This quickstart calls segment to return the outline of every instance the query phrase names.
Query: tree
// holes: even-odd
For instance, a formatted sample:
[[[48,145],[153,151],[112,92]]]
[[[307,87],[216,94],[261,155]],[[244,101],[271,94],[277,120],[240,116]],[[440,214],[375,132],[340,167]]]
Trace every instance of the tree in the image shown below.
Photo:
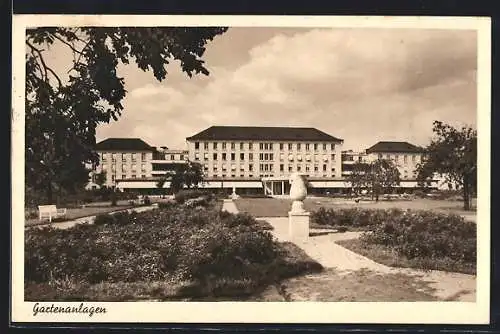
[[[445,176],[447,182],[457,184],[462,189],[464,205],[464,210],[471,210],[472,206],[472,198],[477,190],[477,131],[470,127],[463,127],[460,129],[453,127],[440,121],[433,121],[433,128],[434,137],[429,145],[425,150],[425,160],[418,167],[418,179],[422,182],[428,181],[437,173]]]
[[[358,162],[353,165],[352,172],[347,178],[355,194],[359,194],[360,190],[365,188],[369,189],[374,199],[378,202],[380,194],[382,194],[387,191],[391,192],[394,187],[400,184],[400,177],[398,169],[391,160],[379,159],[369,163]]]
[[[123,110],[122,101],[126,94],[124,78],[117,76],[117,65],[128,64],[132,61],[143,71],[151,70],[155,78],[161,82],[167,75],[166,65],[175,60],[179,61],[182,70],[190,77],[194,74],[209,74],[201,58],[205,51],[206,44],[216,36],[225,32],[228,28],[216,27],[191,27],[187,28],[171,27],[45,27],[26,30],[26,182],[35,189],[45,192],[48,202],[52,201],[53,189],[76,185],[82,180],[74,178],[61,182],[57,176],[65,170],[82,175],[87,163],[98,163],[97,155],[94,151],[96,128],[99,124],[117,120]],[[71,52],[73,56],[72,66],[65,79],[62,73],[57,73],[47,62],[47,50],[55,44],[59,44]]]
[[[166,181],[166,178],[165,177],[161,177],[156,183],[156,187],[160,190],[161,197],[163,197],[163,188]]]
[[[94,176],[94,181],[101,189],[104,184],[105,184],[106,180],[107,177],[105,172],[101,172],[99,173],[95,173]]]
[[[170,187],[173,193],[177,192],[185,187],[189,189],[193,187],[195,188],[203,182],[203,175],[202,166],[198,163],[190,162],[189,160],[186,164],[182,164],[177,166],[176,170],[170,174]]]

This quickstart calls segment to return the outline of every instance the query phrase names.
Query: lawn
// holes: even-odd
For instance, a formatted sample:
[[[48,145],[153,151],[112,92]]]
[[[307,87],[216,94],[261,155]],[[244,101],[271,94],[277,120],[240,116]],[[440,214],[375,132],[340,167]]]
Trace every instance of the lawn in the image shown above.
[[[351,208],[356,207],[370,209],[386,209],[393,208],[419,210],[428,210],[445,213],[454,213],[470,217],[475,221],[476,211],[467,212],[462,209],[462,202],[457,201],[422,199],[417,199],[409,201],[391,201],[367,202],[353,203],[349,201],[339,199],[318,197],[316,198],[311,197],[304,200],[304,208],[310,212],[318,210],[320,207],[331,208]],[[256,217],[283,217],[287,216],[291,206],[291,201],[287,199],[263,198],[241,198],[234,201],[237,207],[240,212],[246,212]]]

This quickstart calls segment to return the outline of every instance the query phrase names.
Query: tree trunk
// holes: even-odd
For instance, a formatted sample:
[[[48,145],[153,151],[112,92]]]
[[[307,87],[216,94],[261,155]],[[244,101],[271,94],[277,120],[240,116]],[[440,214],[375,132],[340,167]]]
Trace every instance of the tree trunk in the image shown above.
[[[51,204],[53,199],[53,191],[51,182],[49,182],[47,186],[46,193],[48,203],[46,204]]]
[[[467,211],[471,210],[471,202],[469,189],[468,178],[465,176],[464,175],[463,182],[463,192],[464,206],[464,210]]]

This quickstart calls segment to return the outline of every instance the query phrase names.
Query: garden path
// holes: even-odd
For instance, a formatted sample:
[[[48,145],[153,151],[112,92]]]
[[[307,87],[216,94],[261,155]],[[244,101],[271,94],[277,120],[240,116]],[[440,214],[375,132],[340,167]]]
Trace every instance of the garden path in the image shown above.
[[[308,255],[327,269],[335,269],[336,275],[348,275],[354,272],[365,271],[385,275],[401,274],[411,277],[413,281],[417,280],[428,288],[415,288],[428,291],[440,300],[446,300],[476,302],[476,277],[472,275],[439,271],[428,271],[405,268],[395,268],[380,264],[338,245],[335,241],[358,238],[362,232],[354,232],[336,233],[332,230],[322,230],[310,229],[316,236],[310,236],[307,241],[301,241],[291,240],[288,234],[288,217],[259,217],[258,220],[265,220],[273,226],[272,234],[278,241],[291,241],[305,251]],[[239,210],[231,200],[225,200],[222,209],[236,214]],[[295,300],[303,299],[297,295]],[[409,280],[408,284],[416,284]],[[338,280],[338,276],[331,278]]]

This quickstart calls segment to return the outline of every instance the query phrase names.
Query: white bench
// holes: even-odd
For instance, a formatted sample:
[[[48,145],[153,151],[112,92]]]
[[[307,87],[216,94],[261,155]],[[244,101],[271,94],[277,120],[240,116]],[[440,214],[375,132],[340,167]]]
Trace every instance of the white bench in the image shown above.
[[[66,214],[66,210],[65,208],[61,209],[59,209],[54,205],[40,205],[39,207],[38,205],[39,215],[39,220],[48,219],[50,223],[54,218],[64,217]]]

